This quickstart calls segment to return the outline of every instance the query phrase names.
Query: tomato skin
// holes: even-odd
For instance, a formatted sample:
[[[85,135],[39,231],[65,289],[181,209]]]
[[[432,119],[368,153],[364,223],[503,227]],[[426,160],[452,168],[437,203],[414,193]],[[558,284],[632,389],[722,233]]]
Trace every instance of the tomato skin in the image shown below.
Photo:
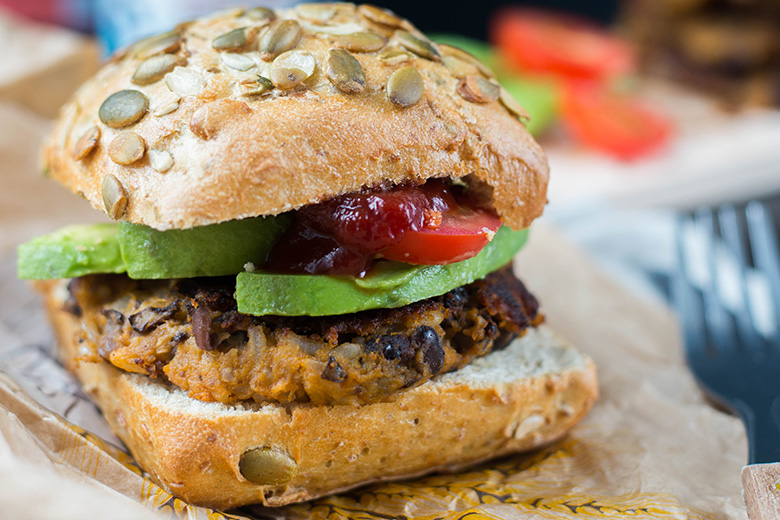
[[[631,73],[636,69],[636,57],[632,48],[625,42],[610,35],[597,26],[584,19],[558,13],[527,8],[508,7],[498,11],[491,21],[490,31],[491,39],[508,63],[521,72],[548,74],[573,79],[607,79]]]
[[[414,264],[433,265],[442,265],[461,261],[476,256],[493,237],[502,224],[500,218],[492,212],[481,210],[463,210],[456,212],[443,214],[441,223],[437,228],[425,227],[419,230],[408,230],[397,243],[382,251],[381,255],[387,259]]]
[[[402,188],[395,191],[378,194],[360,194],[343,196],[336,199],[299,210],[299,214],[308,226],[332,236],[341,244],[356,249],[370,252],[377,251],[396,242],[409,228],[421,228],[424,223],[424,212],[427,201],[423,193],[415,189]]]
[[[502,223],[481,195],[468,192],[457,186],[449,186],[444,180],[433,179],[420,186],[406,186],[347,194],[322,203],[307,206],[297,211],[295,222],[271,249],[264,267],[276,272],[363,276],[378,255],[404,262],[430,265],[451,263],[475,256],[492,238]]]
[[[631,97],[608,92],[600,85],[582,82],[570,82],[564,90],[561,105],[564,123],[572,134],[585,145],[609,154],[621,160],[633,160],[653,153],[668,143],[673,131],[673,126],[670,120],[642,104],[638,99]]]

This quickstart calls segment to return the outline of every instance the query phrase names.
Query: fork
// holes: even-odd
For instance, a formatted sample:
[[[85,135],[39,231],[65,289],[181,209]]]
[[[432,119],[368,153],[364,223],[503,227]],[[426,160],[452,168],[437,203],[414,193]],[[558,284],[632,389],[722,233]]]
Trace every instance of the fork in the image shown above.
[[[730,204],[714,210],[700,209],[692,217],[683,217],[678,224],[677,237],[680,262],[671,284],[672,298],[682,324],[687,363],[705,394],[716,403],[740,416],[745,426],[749,443],[748,465],[742,471],[743,493],[751,520],[780,519],[780,258],[770,213],[762,202],[748,202],[743,214]],[[762,301],[756,288],[769,288],[763,294],[763,315],[755,304]],[[699,264],[695,265],[697,243]]]

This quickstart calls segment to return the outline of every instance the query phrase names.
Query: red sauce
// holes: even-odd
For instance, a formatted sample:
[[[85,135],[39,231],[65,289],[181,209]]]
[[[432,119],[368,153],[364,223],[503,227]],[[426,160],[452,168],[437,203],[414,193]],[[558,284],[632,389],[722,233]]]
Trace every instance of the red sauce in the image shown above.
[[[265,268],[278,272],[321,274],[346,274],[360,276],[366,272],[383,250],[398,243],[406,232],[438,227],[444,214],[478,208],[479,203],[470,199],[464,190],[447,185],[443,180],[431,180],[420,186],[400,186],[385,190],[375,190],[344,195],[319,204],[303,207],[295,213],[296,221],[271,250]]]

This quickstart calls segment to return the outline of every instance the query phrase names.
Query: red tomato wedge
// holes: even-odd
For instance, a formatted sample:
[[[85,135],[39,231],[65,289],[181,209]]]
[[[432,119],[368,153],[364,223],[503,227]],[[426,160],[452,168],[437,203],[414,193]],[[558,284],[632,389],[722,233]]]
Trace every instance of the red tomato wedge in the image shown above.
[[[672,122],[664,116],[648,108],[635,98],[611,93],[597,85],[572,83],[565,88],[562,100],[562,111],[564,122],[574,136],[584,144],[623,160],[633,160],[654,152],[665,145],[671,137],[673,128]]]
[[[508,63],[522,72],[541,73],[579,79],[604,79],[631,73],[636,68],[636,58],[632,48],[625,42],[610,35],[602,29],[586,20],[572,16],[526,8],[508,7],[497,12],[491,20],[490,33],[491,39]]]
[[[462,209],[457,212],[443,213],[441,224],[437,228],[427,227],[418,231],[410,230],[406,232],[398,243],[383,250],[381,254],[384,258],[408,263],[430,265],[458,262],[476,256],[493,237],[502,224],[500,218],[488,211]]]

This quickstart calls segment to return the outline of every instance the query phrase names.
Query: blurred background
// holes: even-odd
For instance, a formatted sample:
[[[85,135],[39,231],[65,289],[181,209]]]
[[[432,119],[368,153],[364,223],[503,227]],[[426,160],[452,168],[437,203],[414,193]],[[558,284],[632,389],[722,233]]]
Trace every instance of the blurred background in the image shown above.
[[[776,0],[594,0],[586,2],[559,0],[510,1],[376,0],[377,4],[408,18],[434,40],[459,45],[493,68],[500,83],[526,107],[531,116],[528,127],[548,151],[552,174],[546,218],[590,252],[605,271],[645,297],[664,300],[668,295],[669,278],[677,266],[676,239],[679,216],[703,207],[730,204],[740,208],[751,199],[765,201],[777,220],[780,180],[780,3]],[[141,37],[165,30],[196,15],[236,4],[230,0],[0,0],[0,119],[17,118],[20,129],[36,118],[33,128],[44,129],[61,104],[111,53]],[[0,193],[3,220],[30,217],[29,203]],[[6,136],[0,138],[0,154],[35,154],[36,142],[22,150]],[[296,4],[288,0],[269,0],[244,4],[278,6]]]

